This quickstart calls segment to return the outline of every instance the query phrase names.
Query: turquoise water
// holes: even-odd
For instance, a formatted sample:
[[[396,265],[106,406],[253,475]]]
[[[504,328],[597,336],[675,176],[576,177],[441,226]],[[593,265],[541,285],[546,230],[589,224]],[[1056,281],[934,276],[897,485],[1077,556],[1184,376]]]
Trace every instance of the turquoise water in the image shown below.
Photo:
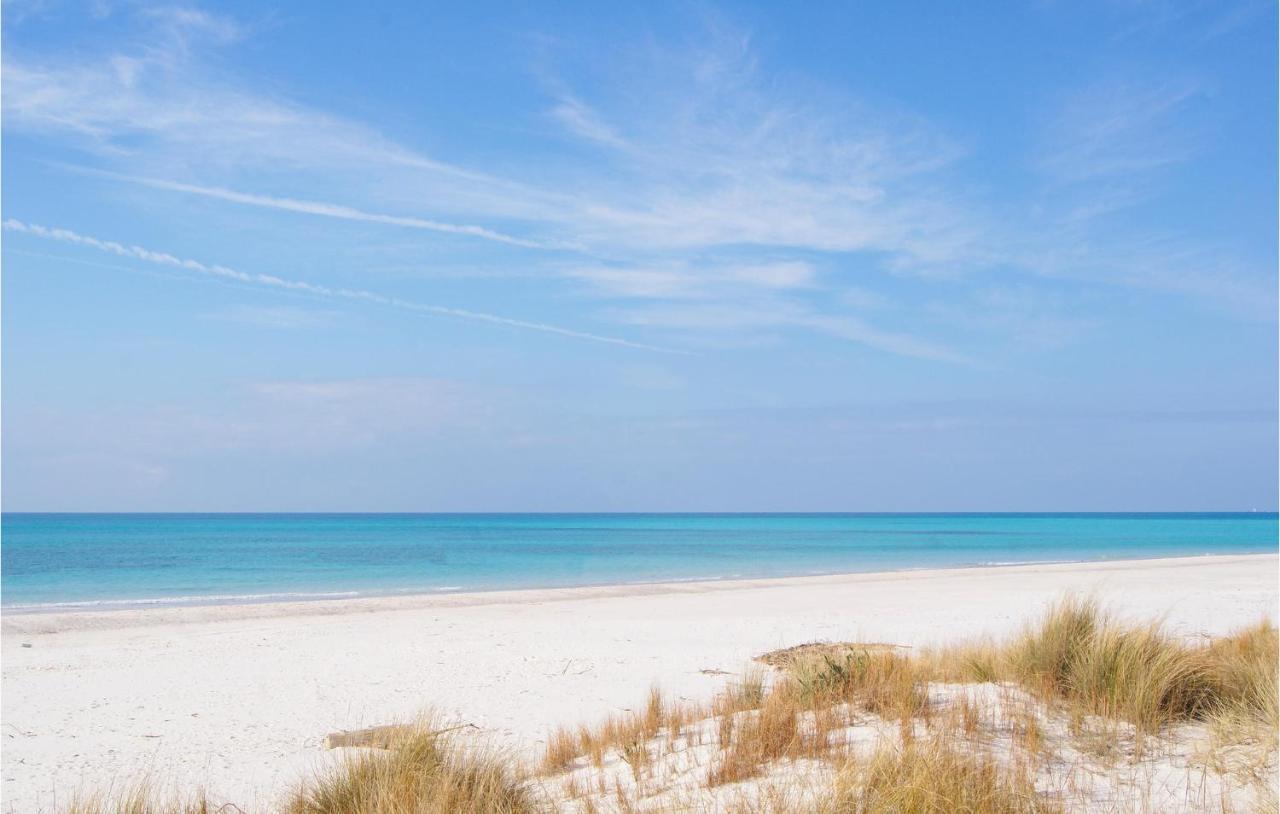
[[[193,604],[706,579],[746,578],[945,567],[1277,551],[1278,519],[1275,513],[1221,514],[761,514],[743,515],[631,514],[434,515],[286,514],[6,514],[2,518],[0,601],[7,610],[38,610],[80,605],[116,607],[150,603]]]

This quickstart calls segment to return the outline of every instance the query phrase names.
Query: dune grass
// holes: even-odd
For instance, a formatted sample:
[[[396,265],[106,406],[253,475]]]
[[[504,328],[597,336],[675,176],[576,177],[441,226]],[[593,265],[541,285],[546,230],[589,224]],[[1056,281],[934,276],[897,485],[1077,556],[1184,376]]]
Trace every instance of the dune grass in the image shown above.
[[[743,781],[758,775],[768,763],[785,756],[792,756],[801,749],[802,740],[799,719],[800,708],[782,692],[769,694],[757,710],[741,714],[731,732],[722,739],[722,753],[708,771],[706,785],[710,787]]]
[[[924,714],[928,706],[925,685],[928,677],[911,658],[890,650],[850,648],[841,656],[822,653],[814,657],[796,659],[786,668],[791,680],[778,690],[793,695],[810,708],[826,707],[836,704],[853,704],[866,711],[887,718],[909,718]]]
[[[1148,734],[1173,722],[1204,717],[1215,705],[1230,703],[1215,675],[1215,662],[1208,648],[1185,645],[1165,635],[1157,624],[1125,627],[1102,612],[1094,601],[1070,599],[1052,608],[1038,627],[1017,640],[1007,653],[1011,676],[1032,691],[1080,704],[1094,714],[1125,719]]]
[[[1031,776],[1024,768],[1003,766],[992,760],[976,757],[948,744],[931,742],[923,745],[910,745],[896,749],[888,748],[880,750],[865,767],[855,767],[854,783],[843,782],[844,791],[832,809],[833,814],[890,814],[1048,814],[1060,811],[1062,807],[1038,794]]]
[[[230,804],[218,806],[211,803],[200,793],[185,799],[163,799],[145,780],[116,795],[101,793],[73,801],[65,810],[66,814],[241,814],[242,809]]]
[[[935,678],[1014,682],[1045,699],[1064,703],[1080,712],[1128,721],[1144,734],[1152,734],[1173,723],[1212,719],[1260,722],[1274,729],[1277,723],[1277,632],[1269,622],[1209,643],[1188,642],[1169,636],[1158,623],[1125,624],[1103,610],[1095,599],[1072,597],[1058,602],[1035,624],[1004,646],[982,643],[939,651],[925,657],[925,670]]]
[[[1178,723],[1206,723],[1228,751],[1251,743],[1248,761],[1234,753],[1215,768],[1248,775],[1264,800],[1273,799],[1277,714],[1277,631],[1267,622],[1210,642],[1174,638],[1157,623],[1125,623],[1107,612],[1093,599],[1068,597],[1051,606],[1037,621],[1006,642],[981,642],[914,653],[890,646],[847,643],[812,643],[767,654],[761,659],[778,670],[771,681],[751,672],[702,706],[684,707],[676,716],[655,691],[643,710],[607,720],[601,727],[557,732],[549,739],[541,772],[554,775],[588,755],[598,768],[611,753],[635,768],[661,759],[663,746],[638,751],[636,744],[664,729],[668,754],[683,731],[698,732],[697,721],[707,722],[716,749],[703,777],[703,787],[711,790],[764,777],[790,760],[810,759],[845,765],[823,812],[936,811],[1051,812],[1060,808],[1034,791],[1035,768],[1054,758],[1045,716],[1056,717],[1077,739],[1076,748],[1108,765],[1121,758],[1141,756],[1144,742]],[[860,723],[859,714],[898,724],[897,737],[888,739],[870,762],[857,762],[838,733]],[[936,711],[929,698],[935,682],[1000,682],[1004,699],[992,707],[961,696]],[[1017,761],[985,762],[977,742],[1002,736]]]
[[[1280,729],[1280,692],[1277,685],[1277,665],[1280,661],[1280,638],[1275,627],[1265,620],[1234,635],[1213,641],[1207,648],[1207,657],[1212,667],[1215,683],[1218,688],[1218,701],[1209,711],[1217,718],[1236,716],[1258,722],[1264,731],[1275,732]]]
[[[836,780],[834,792],[817,806],[814,814],[1056,814],[1064,809],[1038,793],[1032,776],[1025,767],[1002,765],[991,759],[979,757],[943,738],[895,747],[882,747],[865,763],[853,762],[842,768]]]
[[[438,734],[423,724],[392,743],[389,749],[357,753],[335,769],[306,782],[296,790],[282,810],[286,814],[532,814],[538,810],[529,791],[506,760],[463,745],[445,735]]]

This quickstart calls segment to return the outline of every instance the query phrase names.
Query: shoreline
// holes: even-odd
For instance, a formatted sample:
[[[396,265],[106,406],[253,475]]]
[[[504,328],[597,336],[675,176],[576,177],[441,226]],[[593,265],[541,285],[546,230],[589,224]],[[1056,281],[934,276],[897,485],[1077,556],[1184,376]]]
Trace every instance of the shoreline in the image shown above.
[[[777,579],[796,577],[1274,553],[1280,514],[1251,512],[969,513],[420,514],[36,514],[5,512],[6,570],[0,585],[0,614],[11,615],[386,599],[452,594]]]
[[[1203,558],[1265,556],[1273,552],[1213,552],[1166,556],[1143,556],[1088,559],[1025,560],[845,571],[813,571],[801,574],[750,576],[677,577],[662,579],[615,582],[533,585],[514,587],[478,587],[444,586],[383,591],[350,590],[278,592],[258,594],[201,595],[129,599],[115,599],[7,604],[0,604],[0,615],[10,614],[19,615],[156,610],[189,608],[300,604],[360,600],[412,599],[453,595],[468,595],[541,591],[562,591],[692,584],[751,583],[797,579],[943,571],[966,571],[976,569],[1105,563],[1144,562],[1167,560],[1199,560]]]
[[[0,605],[0,633],[39,633],[86,628],[99,629],[219,620],[319,616],[438,608],[576,601],[599,598],[618,598],[759,589],[814,586],[841,583],[875,582],[906,577],[928,579],[967,574],[977,576],[993,572],[1039,573],[1068,570],[1086,573],[1120,571],[1135,567],[1178,567],[1196,563],[1229,563],[1280,558],[1279,552],[1226,554],[1209,553],[1191,556],[1031,562],[827,573],[775,577],[672,580],[568,586],[458,590],[388,594],[351,595],[257,601],[170,603],[160,600],[119,600],[123,604],[109,607],[78,604],[71,606],[46,606],[14,608]]]

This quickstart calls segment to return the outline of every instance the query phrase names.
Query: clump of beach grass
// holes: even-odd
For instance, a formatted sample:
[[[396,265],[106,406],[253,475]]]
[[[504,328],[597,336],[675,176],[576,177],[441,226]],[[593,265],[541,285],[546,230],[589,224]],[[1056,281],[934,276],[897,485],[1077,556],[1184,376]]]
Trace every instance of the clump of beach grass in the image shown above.
[[[201,793],[183,797],[164,798],[144,780],[117,794],[97,793],[82,799],[73,800],[66,810],[66,814],[241,814],[242,810],[232,804],[214,805]]]
[[[1229,702],[1215,673],[1215,662],[1208,648],[1188,646],[1166,635],[1157,623],[1130,627],[1116,622],[1092,600],[1067,599],[1052,608],[1040,624],[1012,644],[1008,656],[1012,676],[1031,691],[1080,704],[1094,714],[1125,719],[1144,733],[1152,733],[1173,722],[1204,717],[1216,705]]]
[[[929,705],[924,685],[925,676],[913,660],[893,650],[881,649],[853,649],[840,656],[824,652],[812,657],[796,659],[787,667],[792,681],[781,689],[795,695],[810,708],[827,707],[840,703],[853,704],[866,711],[888,718],[911,718],[924,713]]]
[[[1061,806],[1038,793],[1031,773],[1023,765],[1004,765],[990,758],[978,756],[944,739],[931,739],[897,746],[883,746],[866,762],[852,761],[841,770],[836,779],[834,792],[817,806],[814,814],[1056,814],[1062,810]]]
[[[1207,656],[1220,697],[1211,711],[1219,724],[1226,724],[1233,718],[1255,724],[1251,728],[1273,733],[1280,729],[1280,687],[1277,680],[1277,665],[1280,661],[1280,638],[1274,625],[1267,619],[1238,633],[1212,641],[1207,648]]]
[[[1280,639],[1274,626],[1267,620],[1234,635],[1213,641],[1207,648],[1224,698],[1210,711],[1211,744],[1204,761],[1216,771],[1242,778],[1255,787],[1258,793],[1257,810],[1280,813],[1280,769],[1277,765],[1277,753],[1280,749],[1280,690],[1277,680],[1277,664],[1280,660]]]
[[[1051,606],[1042,618],[1009,643],[999,646],[986,642],[936,651],[923,657],[923,669],[935,678],[1014,682],[1045,699],[1075,708],[1074,715],[1090,714],[1127,721],[1143,734],[1152,734],[1173,723],[1217,718],[1225,723],[1240,720],[1273,725],[1277,722],[1276,677],[1277,634],[1269,622],[1208,644],[1182,641],[1167,634],[1159,623],[1125,624],[1102,609],[1096,599],[1069,597]]]
[[[630,764],[638,755],[636,744],[655,738],[666,725],[681,726],[686,719],[687,711],[676,705],[669,705],[657,685],[650,688],[645,704],[639,711],[612,715],[597,727],[579,726],[576,730],[563,727],[553,730],[549,736],[538,769],[543,775],[563,771],[581,756],[586,756],[590,764],[598,768],[603,765],[606,754],[614,750]]]
[[[283,808],[284,814],[532,814],[538,810],[533,798],[508,761],[433,730],[428,724],[421,724],[391,742],[387,750],[368,750],[352,756],[335,768],[300,785]]]
[[[759,774],[767,763],[797,752],[802,742],[799,723],[800,708],[792,696],[776,691],[766,697],[758,710],[743,712],[723,720],[736,720],[737,724],[721,737],[722,753],[708,772],[706,783],[708,787],[743,781]]]

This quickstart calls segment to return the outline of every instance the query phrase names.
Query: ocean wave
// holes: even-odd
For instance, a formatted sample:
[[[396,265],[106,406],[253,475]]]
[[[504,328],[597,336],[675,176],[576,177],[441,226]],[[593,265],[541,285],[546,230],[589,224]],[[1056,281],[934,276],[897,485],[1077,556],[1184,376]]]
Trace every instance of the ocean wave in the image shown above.
[[[1043,560],[1034,560],[1000,561],[986,561],[977,563],[975,567],[989,567],[1054,564],[1072,564],[1076,563],[1089,562],[1094,560],[1073,559]],[[935,569],[935,566],[924,566],[915,570]]]
[[[32,610],[46,610],[59,608],[83,609],[140,606],[238,603],[252,603],[276,600],[288,601],[351,598],[361,596],[358,591],[341,591],[337,592],[282,592],[258,594],[221,594],[144,598],[87,600],[55,602],[3,604],[3,609],[7,611]]]
[[[579,587],[590,588],[609,587],[617,585],[630,586],[644,586],[680,583],[691,583],[717,581],[722,581],[729,578],[724,575],[712,575],[710,576],[702,576],[659,578],[625,581],[613,583],[602,583],[577,586],[559,586],[563,587]]]
[[[814,570],[792,574],[782,573],[747,574],[736,572],[678,577],[654,577],[640,580],[599,582],[595,583],[501,584],[414,586],[394,588],[378,588],[363,590],[179,595],[158,597],[95,599],[24,603],[0,602],[0,611],[7,613],[30,613],[66,611],[121,610],[145,608],[297,602],[402,596],[427,596],[440,593],[469,591],[479,593],[510,590],[535,590],[569,588],[593,588],[624,585],[631,586],[708,582],[743,579],[782,579],[800,576],[829,576],[847,574],[928,570],[1112,562],[1153,558],[1100,555],[1079,559],[1040,559],[996,560],[942,563],[918,563],[911,565],[873,569],[838,568],[830,571]],[[1163,555],[1178,557],[1202,557],[1221,556],[1223,552],[1203,551]]]

